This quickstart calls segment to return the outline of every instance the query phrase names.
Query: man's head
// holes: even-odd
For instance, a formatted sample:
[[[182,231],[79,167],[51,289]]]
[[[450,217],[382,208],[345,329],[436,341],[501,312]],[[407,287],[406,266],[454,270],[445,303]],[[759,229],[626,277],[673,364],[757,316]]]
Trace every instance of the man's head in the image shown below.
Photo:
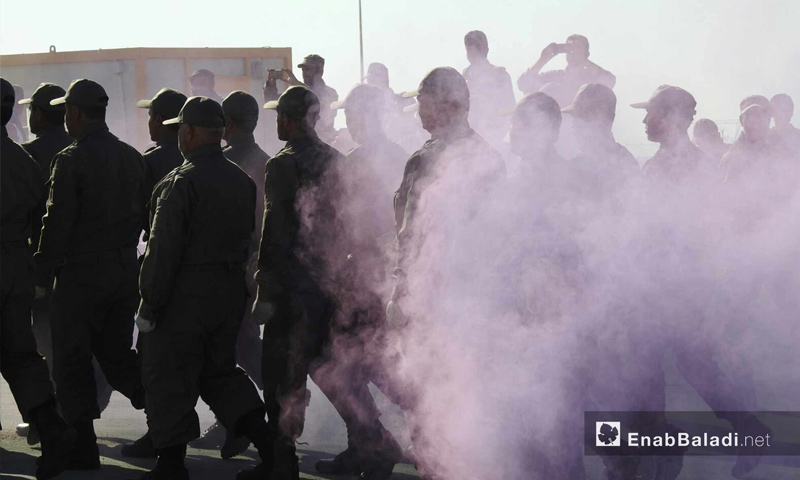
[[[351,90],[343,101],[335,102],[331,105],[331,109],[344,109],[345,113],[348,132],[356,143],[362,144],[369,140],[372,135],[382,132],[383,119],[385,108],[385,96],[382,90],[378,87],[366,84],[358,84]]]
[[[137,108],[148,108],[148,127],[151,141],[157,142],[161,139],[168,133],[176,134],[179,128],[177,124],[164,125],[163,122],[178,116],[187,99],[185,95],[179,91],[167,88],[163,88],[150,100],[141,100],[137,102]]]
[[[307,87],[302,85],[289,87],[277,101],[266,102],[264,109],[274,109],[277,113],[277,132],[280,140],[287,141],[313,133],[320,116],[320,103],[318,97]]]
[[[586,84],[579,89],[571,105],[564,108],[562,112],[572,115],[576,131],[576,138],[581,142],[591,145],[601,138],[608,138],[611,134],[615,114],[617,99],[612,90],[603,84]]]
[[[579,66],[586,62],[589,56],[589,44],[588,40],[585,36],[574,34],[567,38],[566,42],[568,49],[566,56],[567,65]]]
[[[423,79],[417,91],[408,93],[403,96],[416,96],[419,104],[419,115],[423,128],[434,136],[441,134],[454,126],[467,121],[470,105],[470,93],[466,81],[460,73],[451,67],[437,67],[429,72]]]
[[[489,51],[488,40],[484,32],[476,30],[467,33],[464,38],[464,42],[468,60],[470,64],[486,59]]]
[[[225,135],[224,139],[228,142],[237,135],[244,134],[253,134],[257,125],[259,114],[259,105],[255,98],[251,95],[242,91],[233,91],[221,102],[225,117]]]
[[[65,96],[51,100],[51,106],[66,105],[66,112],[65,121],[68,133],[73,137],[80,137],[87,125],[92,122],[104,122],[109,98],[101,85],[91,80],[85,79],[80,79],[72,82],[66,92]]]
[[[16,98],[14,89],[11,83],[4,78],[0,78],[0,117],[3,128],[8,124],[13,114],[13,110]]]
[[[760,142],[765,140],[769,133],[771,119],[769,110],[760,104],[755,103],[746,107],[740,114],[740,120],[746,139],[752,142]]]
[[[325,59],[317,54],[312,54],[305,57],[302,62],[297,66],[302,70],[303,83],[306,85],[311,86],[320,79],[321,79],[324,73]]]
[[[702,149],[715,147],[724,144],[717,124],[713,121],[706,118],[695,121],[693,129],[693,140],[696,145]]]
[[[776,94],[770,101],[770,110],[775,123],[777,127],[789,125],[793,116],[794,106],[792,98],[786,94]]]
[[[201,146],[212,144],[220,144],[224,133],[225,119],[221,105],[208,97],[190,97],[182,107],[177,117],[163,121],[164,125],[179,125],[178,138],[178,145],[181,152],[185,154]]]
[[[748,106],[753,105],[759,105],[768,110],[770,109],[770,101],[765,96],[761,95],[751,95],[744,98],[740,103],[740,112],[743,112]]]
[[[383,63],[371,63],[368,68],[367,74],[365,77],[366,82],[371,85],[386,89],[389,89],[389,76],[388,69]]]
[[[562,114],[557,102],[552,97],[540,92],[536,92],[522,98],[517,104],[512,115],[510,135],[511,149],[514,154],[521,157],[534,152],[540,152],[555,145],[558,138],[562,120]]]
[[[649,140],[658,143],[664,143],[686,134],[696,112],[696,101],[690,93],[681,88],[668,85],[662,85],[656,89],[648,101],[630,105],[634,108],[646,109],[646,114],[643,122],[646,128],[646,132]]]
[[[39,135],[49,127],[59,127],[63,129],[65,118],[66,106],[63,104],[53,106],[49,103],[55,99],[65,96],[65,90],[59,86],[51,83],[42,83],[36,89],[31,97],[23,99],[18,102],[19,105],[27,105],[30,113],[29,118],[29,125],[31,133]]]
[[[206,69],[200,69],[193,72],[189,77],[191,93],[194,96],[214,91],[215,87],[215,77],[214,73]]]

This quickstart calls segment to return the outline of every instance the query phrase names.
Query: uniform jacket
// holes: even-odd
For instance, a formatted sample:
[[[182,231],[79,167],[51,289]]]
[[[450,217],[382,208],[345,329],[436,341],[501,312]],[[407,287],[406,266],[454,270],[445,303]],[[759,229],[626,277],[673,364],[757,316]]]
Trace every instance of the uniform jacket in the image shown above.
[[[340,192],[337,164],[342,161],[342,155],[312,132],[305,136],[287,142],[285,147],[269,160],[266,165],[264,206],[265,210],[256,277],[259,301],[273,301],[284,292],[331,287],[336,268],[335,264],[346,258],[347,248],[336,209]]]
[[[21,145],[37,162],[40,166],[45,176],[49,178],[53,159],[56,155],[68,146],[73,143],[74,139],[66,132],[63,126],[49,128],[34,139]]]
[[[185,155],[186,161],[170,173],[155,187],[150,208],[151,233],[142,266],[139,283],[142,302],[140,313],[144,318],[157,319],[160,312],[169,301],[178,271],[188,268],[219,267],[243,269],[254,224],[256,186],[246,173],[224,156],[220,145],[212,144],[196,148]]]
[[[44,177],[39,166],[29,154],[18,144],[10,138],[4,125],[0,134],[0,237],[3,242],[18,242],[27,243],[30,238],[38,233],[40,218],[39,212],[44,202],[45,192]]]
[[[42,220],[43,224],[38,251],[35,255],[37,280],[37,285],[46,285],[55,268],[72,255],[111,251],[127,248],[136,249],[145,212],[145,169],[142,157],[133,147],[123,142],[109,132],[105,122],[91,122],[79,138],[54,158],[46,214]]]
[[[257,250],[262,228],[264,209],[264,183],[266,168],[266,164],[270,156],[261,149],[255,141],[253,134],[249,134],[235,139],[231,139],[227,146],[222,150],[227,158],[239,166],[255,183],[257,189],[256,202],[256,211],[255,215],[256,227],[253,234],[251,243],[253,252]]]

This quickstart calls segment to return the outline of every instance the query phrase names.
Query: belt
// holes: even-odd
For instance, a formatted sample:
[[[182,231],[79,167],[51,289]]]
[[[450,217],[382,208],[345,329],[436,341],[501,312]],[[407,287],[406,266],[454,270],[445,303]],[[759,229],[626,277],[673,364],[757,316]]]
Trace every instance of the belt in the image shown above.
[[[129,260],[136,260],[137,252],[136,247],[127,247],[119,249],[102,251],[76,253],[67,255],[65,261],[66,264],[84,264],[101,263],[118,260],[122,261]]]

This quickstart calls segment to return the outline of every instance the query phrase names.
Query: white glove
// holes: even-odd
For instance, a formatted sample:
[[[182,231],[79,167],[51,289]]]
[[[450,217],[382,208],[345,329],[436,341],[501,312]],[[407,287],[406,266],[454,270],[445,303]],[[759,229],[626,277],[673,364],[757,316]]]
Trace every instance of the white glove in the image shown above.
[[[266,325],[272,319],[275,314],[275,308],[273,303],[268,301],[257,301],[253,304],[252,313],[252,317],[254,322],[259,325]]]
[[[151,321],[143,318],[137,313],[135,320],[136,325],[140,333],[147,333],[151,332],[155,329],[156,325],[154,321]]]

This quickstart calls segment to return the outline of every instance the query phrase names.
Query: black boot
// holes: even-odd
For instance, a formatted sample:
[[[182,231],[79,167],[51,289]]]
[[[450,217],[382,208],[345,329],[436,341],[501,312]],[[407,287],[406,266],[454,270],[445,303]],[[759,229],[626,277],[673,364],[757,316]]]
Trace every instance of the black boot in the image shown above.
[[[271,480],[299,480],[299,459],[296,453],[296,448],[293,441],[291,442],[275,442],[272,475]]]
[[[224,444],[226,437],[226,429],[216,420],[199,438],[189,443],[192,448],[203,449],[215,449],[219,448]]]
[[[121,454],[123,457],[134,458],[153,458],[157,457],[157,453],[153,445],[149,432],[147,432],[140,438],[131,444],[123,445],[121,449]]]
[[[97,444],[97,438],[93,426],[93,420],[82,420],[75,422],[73,426],[77,434],[77,439],[73,448],[70,454],[70,461],[67,470],[96,470],[100,468],[100,461],[99,450]]]
[[[254,469],[241,471],[237,475],[237,480],[278,480],[278,477],[273,476],[275,452],[275,443],[274,439],[276,435],[268,429],[264,416],[264,412],[260,409],[256,409],[241,417],[237,423],[235,434],[246,438],[255,446],[263,463],[257,465]]]
[[[151,471],[144,474],[140,480],[189,480],[189,475],[184,463],[186,452],[186,444],[181,444],[157,450],[158,460],[155,468]]]
[[[361,472],[360,463],[358,459],[359,455],[354,447],[348,445],[348,448],[331,459],[325,459],[317,461],[314,468],[319,472],[325,474],[345,475],[346,474],[357,474]]]
[[[241,454],[247,450],[251,443],[250,439],[246,436],[237,437],[231,432],[227,432],[226,440],[220,451],[222,459],[227,460]]]
[[[55,407],[55,401],[50,401],[31,410],[30,415],[32,426],[35,425],[41,436],[42,454],[37,463],[37,469],[36,476],[37,480],[51,479],[66,470],[70,461],[70,452],[77,438],[75,430],[68,427],[64,421],[58,414]]]
[[[394,438],[392,434],[377,421],[374,425],[365,432],[367,448],[361,462],[362,471],[359,478],[363,480],[387,480],[391,477],[394,467],[403,457],[403,450]]]

